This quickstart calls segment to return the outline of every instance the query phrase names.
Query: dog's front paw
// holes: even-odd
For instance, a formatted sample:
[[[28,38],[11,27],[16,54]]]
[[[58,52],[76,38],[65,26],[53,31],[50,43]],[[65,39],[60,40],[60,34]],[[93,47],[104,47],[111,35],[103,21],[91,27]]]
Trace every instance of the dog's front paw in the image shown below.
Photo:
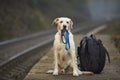
[[[53,74],[54,75],[58,75],[58,71],[54,71]]]

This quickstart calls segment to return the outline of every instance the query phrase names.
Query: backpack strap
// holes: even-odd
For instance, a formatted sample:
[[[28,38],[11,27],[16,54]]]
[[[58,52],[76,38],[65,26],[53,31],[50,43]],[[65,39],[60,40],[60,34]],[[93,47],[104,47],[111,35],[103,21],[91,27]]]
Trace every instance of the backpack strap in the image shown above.
[[[110,59],[109,53],[108,52],[104,46],[104,49],[107,55],[109,63],[111,62]]]

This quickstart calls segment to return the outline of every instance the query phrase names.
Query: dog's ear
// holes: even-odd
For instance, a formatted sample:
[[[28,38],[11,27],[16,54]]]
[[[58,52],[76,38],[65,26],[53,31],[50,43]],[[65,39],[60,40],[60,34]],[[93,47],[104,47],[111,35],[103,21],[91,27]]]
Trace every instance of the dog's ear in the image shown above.
[[[57,18],[53,20],[52,25],[55,25],[53,24],[57,25],[59,20],[59,18]]]
[[[73,22],[74,21],[70,20],[70,27],[72,30],[73,26]]]

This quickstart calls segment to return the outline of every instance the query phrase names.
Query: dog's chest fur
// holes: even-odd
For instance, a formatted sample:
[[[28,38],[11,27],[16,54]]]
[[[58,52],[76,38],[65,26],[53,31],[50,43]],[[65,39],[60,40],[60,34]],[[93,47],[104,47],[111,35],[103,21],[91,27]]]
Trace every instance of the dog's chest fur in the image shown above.
[[[71,61],[71,54],[70,49],[68,52],[65,48],[65,44],[61,42],[61,37],[58,33],[55,35],[54,48],[57,52],[58,56],[58,61],[61,66],[62,67],[67,66],[64,64],[69,64]]]

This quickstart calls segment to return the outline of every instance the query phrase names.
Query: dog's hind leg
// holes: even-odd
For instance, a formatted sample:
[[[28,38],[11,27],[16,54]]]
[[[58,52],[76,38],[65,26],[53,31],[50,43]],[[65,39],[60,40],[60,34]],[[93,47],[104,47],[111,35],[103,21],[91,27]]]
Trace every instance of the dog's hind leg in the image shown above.
[[[80,75],[84,74],[81,72],[83,71],[80,71],[77,67],[77,71],[79,74]]]
[[[51,74],[55,71],[53,70],[49,70],[45,73],[50,74]]]
[[[77,62],[76,58],[75,53],[72,53],[72,61],[71,65],[73,69],[73,76],[78,76],[82,74],[82,72],[78,69]]]

